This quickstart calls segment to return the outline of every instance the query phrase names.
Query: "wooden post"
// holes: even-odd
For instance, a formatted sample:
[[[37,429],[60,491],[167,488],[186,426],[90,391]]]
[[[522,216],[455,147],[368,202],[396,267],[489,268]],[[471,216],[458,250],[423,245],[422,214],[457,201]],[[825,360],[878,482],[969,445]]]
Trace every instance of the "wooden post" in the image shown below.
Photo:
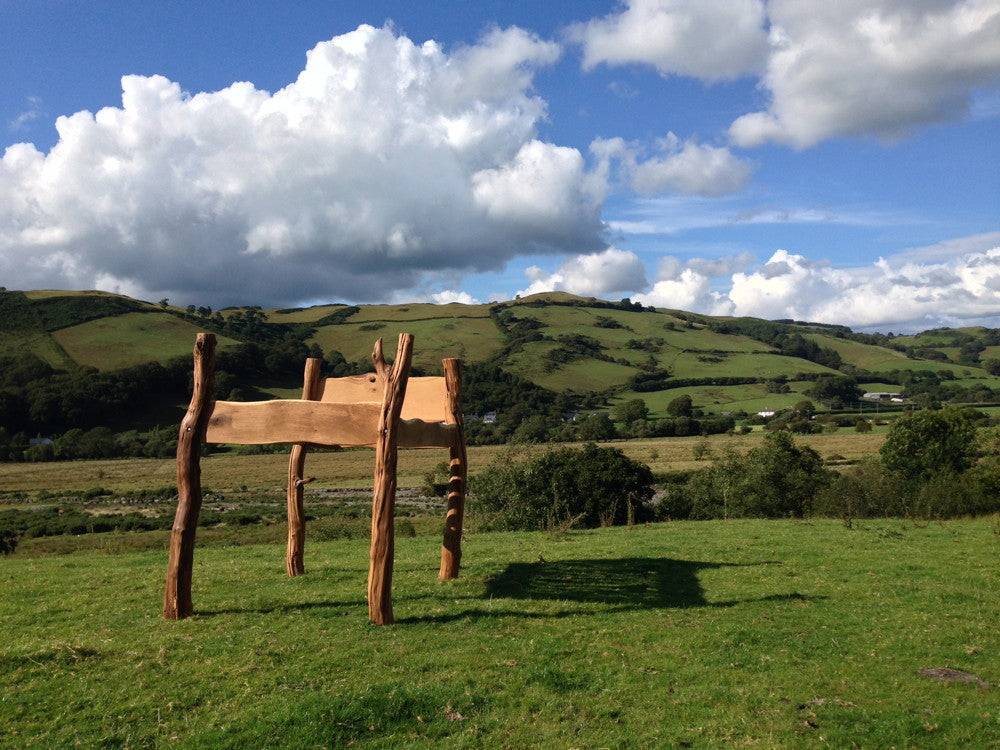
[[[169,557],[164,594],[163,615],[165,619],[181,619],[192,615],[192,599],[191,590],[195,536],[202,499],[200,465],[201,444],[212,409],[214,380],[216,337],[210,333],[198,333],[193,351],[194,373],[194,385],[190,404],[180,426],[176,455],[178,502],[169,545]]]
[[[396,355],[392,368],[388,369],[383,357],[381,338],[376,342],[373,354],[373,360],[377,376],[384,389],[375,445],[375,462],[371,533],[370,560],[367,595],[370,622],[380,625],[393,623],[391,592],[394,550],[394,511],[398,446],[398,427],[411,365],[413,338],[412,334],[400,333]]]
[[[439,580],[455,579],[459,574],[461,554],[461,545],[467,477],[467,456],[460,399],[461,395],[461,360],[449,358],[442,361],[445,380],[447,417],[446,422],[457,426],[453,442],[450,448],[450,474],[447,501],[447,507],[439,573]]]
[[[292,577],[304,574],[304,549],[305,529],[304,506],[304,485],[307,481],[304,476],[306,444],[297,443],[292,446],[289,461],[287,495],[287,513],[288,535],[286,557],[286,573]],[[322,360],[318,358],[307,358],[305,366],[302,399],[315,401],[319,398],[320,375]]]

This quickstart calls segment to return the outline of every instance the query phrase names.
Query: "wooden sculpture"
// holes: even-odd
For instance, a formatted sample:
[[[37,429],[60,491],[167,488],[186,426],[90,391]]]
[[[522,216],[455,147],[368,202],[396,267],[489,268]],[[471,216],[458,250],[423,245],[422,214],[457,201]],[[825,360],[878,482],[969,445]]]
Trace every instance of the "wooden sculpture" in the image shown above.
[[[201,504],[200,443],[260,444],[291,443],[287,491],[288,539],[285,568],[290,577],[304,573],[304,511],[305,459],[308,445],[366,446],[375,448],[375,460],[368,593],[369,619],[376,624],[393,623],[391,594],[394,548],[394,514],[398,447],[448,447],[450,451],[450,478],[439,574],[441,580],[455,578],[459,572],[463,515],[467,473],[466,452],[460,407],[461,363],[456,359],[443,360],[444,377],[409,377],[414,336],[400,333],[395,360],[390,368],[384,360],[380,338],[373,349],[374,374],[337,378],[320,378],[320,359],[311,358],[306,361],[302,398],[256,402],[213,401],[216,337],[198,333],[194,349],[194,386],[191,401],[180,428],[177,451],[178,504],[170,540],[163,613],[166,619],[181,619],[192,614],[191,589],[195,535]]]

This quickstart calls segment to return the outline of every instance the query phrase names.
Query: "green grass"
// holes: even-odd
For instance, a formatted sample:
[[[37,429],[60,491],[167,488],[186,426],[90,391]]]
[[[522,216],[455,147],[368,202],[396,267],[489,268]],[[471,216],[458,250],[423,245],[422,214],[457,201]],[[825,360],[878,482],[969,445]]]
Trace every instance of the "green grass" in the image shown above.
[[[700,408],[710,413],[745,411],[752,413],[764,410],[774,410],[791,407],[807,397],[804,393],[812,384],[808,382],[789,382],[791,393],[779,394],[768,393],[763,384],[754,384],[730,386],[692,386],[654,392],[640,392],[626,391],[615,400],[641,399],[645,401],[653,417],[667,417],[666,406],[673,400],[683,395],[690,396],[695,407]]]
[[[848,529],[838,522],[739,521],[682,523],[565,534],[480,534],[466,539],[463,577],[445,585],[435,581],[439,541],[435,535],[398,539],[394,585],[396,626],[370,627],[363,599],[368,545],[363,539],[306,544],[307,576],[286,579],[281,546],[205,547],[195,556],[195,617],[181,623],[158,618],[165,558],[163,552],[8,559],[0,567],[0,718],[4,746],[170,747],[675,747],[994,747],[1000,744],[1000,691],[928,680],[918,670],[952,666],[1000,683],[1000,576],[997,532],[987,520],[917,526],[900,522],[867,522]]]
[[[458,357],[470,362],[482,361],[500,350],[503,344],[499,330],[491,318],[454,318],[441,317],[430,320],[395,321],[339,324],[320,327],[311,341],[316,341],[325,351],[338,350],[350,361],[370,361],[373,343],[377,338],[382,337],[389,357],[394,354],[399,332],[413,333],[415,337],[413,361],[415,365],[430,371],[439,372],[444,357]]]
[[[377,321],[423,320],[431,318],[489,318],[491,306],[487,304],[471,305],[452,303],[440,305],[431,303],[406,303],[398,305],[365,305],[348,320],[353,323]]]
[[[151,361],[165,362],[175,357],[189,355],[199,328],[168,313],[142,313],[136,312],[91,321],[56,331],[52,336],[77,364],[91,366],[104,371],[119,369]],[[223,336],[218,336],[219,348],[235,345],[235,341]]]
[[[268,322],[279,323],[309,323],[314,322],[344,306],[343,304],[332,304],[330,305],[319,305],[291,312],[279,312],[276,310],[267,310],[266,314]]]

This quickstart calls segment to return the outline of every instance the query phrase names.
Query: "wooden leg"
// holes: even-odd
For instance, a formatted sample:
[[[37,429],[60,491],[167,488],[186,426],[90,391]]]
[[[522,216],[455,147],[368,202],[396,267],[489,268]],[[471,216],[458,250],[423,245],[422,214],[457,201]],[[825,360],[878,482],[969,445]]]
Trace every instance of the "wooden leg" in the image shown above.
[[[199,333],[194,348],[194,388],[188,409],[181,423],[176,454],[177,470],[178,503],[169,544],[169,558],[164,592],[163,615],[164,619],[181,619],[192,615],[192,598],[191,591],[195,537],[202,499],[200,468],[200,448],[212,407],[214,383],[214,359],[216,340],[212,333]]]
[[[439,580],[448,580],[458,577],[461,557],[461,545],[467,477],[467,455],[460,402],[461,388],[461,361],[457,359],[444,359],[443,366],[446,387],[448,422],[457,425],[455,440],[450,449],[450,473],[446,512],[439,575]]]
[[[413,335],[404,333],[399,335],[396,356],[390,372],[383,358],[381,339],[376,342],[373,357],[376,373],[384,388],[384,393],[375,446],[375,460],[370,557],[367,597],[370,621],[376,625],[391,624],[393,620],[391,593],[394,550],[394,511],[398,449],[398,428],[411,364]]]
[[[286,571],[290,578],[304,573],[304,551],[305,529],[304,506],[304,467],[307,447],[303,444],[294,444],[291,450],[289,462],[287,494],[287,512],[288,534],[286,557]],[[302,400],[317,400],[319,396],[320,374],[322,360],[318,358],[307,358],[305,367]]]

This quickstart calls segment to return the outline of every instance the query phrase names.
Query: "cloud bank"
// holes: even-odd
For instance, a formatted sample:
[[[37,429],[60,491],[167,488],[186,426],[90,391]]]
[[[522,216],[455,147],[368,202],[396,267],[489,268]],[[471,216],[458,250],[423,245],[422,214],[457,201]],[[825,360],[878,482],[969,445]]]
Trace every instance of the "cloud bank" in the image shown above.
[[[314,46],[295,82],[272,94],[243,81],[218,91],[190,94],[162,76],[124,76],[121,106],[57,118],[58,142],[47,154],[24,142],[7,148],[0,163],[0,275],[9,287],[114,288],[149,297],[168,295],[179,300],[294,302],[317,297],[377,298],[414,285],[423,275],[443,269],[472,271],[498,268],[519,253],[577,252],[605,247],[600,214],[606,187],[577,150],[537,140],[536,127],[545,114],[545,102],[531,91],[534,71],[557,60],[559,47],[518,28],[491,31],[476,44],[447,53],[433,40],[419,45],[387,28],[363,27]]]
[[[764,110],[745,114],[734,121],[728,131],[734,144],[748,148],[773,141],[803,148],[832,137],[865,135],[892,140],[921,125],[965,117],[978,90],[1000,85],[1000,5],[994,0],[846,0],[825,3],[796,0],[656,0],[628,0],[617,12],[570,28],[567,35],[582,46],[584,70],[599,65],[646,64],[665,75],[683,75],[710,82],[743,76],[757,76],[770,101]]]
[[[567,260],[553,273],[547,274],[537,266],[531,266],[524,272],[532,283],[528,287],[516,293],[522,296],[549,291],[564,291],[584,296],[609,297],[645,287],[647,283],[643,264],[636,254],[610,247],[602,252],[575,256]]]
[[[934,249],[903,253],[863,266],[840,268],[784,250],[777,250],[766,262],[749,271],[749,256],[741,255],[712,262],[696,259],[685,264],[671,258],[662,263],[659,277],[648,291],[634,297],[643,304],[692,310],[719,315],[751,316],[774,319],[784,318],[849,325],[853,327],[907,330],[993,319],[1000,314],[1000,246],[949,254],[946,243]],[[729,279],[718,285],[712,279],[726,275]],[[955,248],[973,243],[955,241]]]

